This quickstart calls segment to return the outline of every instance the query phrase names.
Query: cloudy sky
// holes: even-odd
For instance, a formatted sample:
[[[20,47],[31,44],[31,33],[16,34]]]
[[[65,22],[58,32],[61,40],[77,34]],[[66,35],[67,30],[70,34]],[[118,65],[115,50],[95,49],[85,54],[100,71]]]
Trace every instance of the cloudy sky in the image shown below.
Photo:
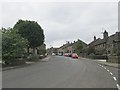
[[[45,43],[47,44],[47,48],[49,48],[51,46],[58,47],[65,43],[68,41],[73,42],[73,41],[78,39],[78,38],[82,40],[88,44],[89,43],[93,40],[93,38],[94,34],[97,38],[102,38],[102,33],[104,30],[105,28],[109,33],[109,35],[113,34],[118,31],[118,3],[116,2],[38,2],[40,3],[32,2],[33,3],[29,2],[30,3],[24,2],[4,2],[1,7],[2,7],[1,11],[2,15],[2,24],[1,26],[6,28],[9,27],[13,27],[13,26],[18,20],[19,19],[28,20],[32,20],[37,21],[44,30],[45,38]]]

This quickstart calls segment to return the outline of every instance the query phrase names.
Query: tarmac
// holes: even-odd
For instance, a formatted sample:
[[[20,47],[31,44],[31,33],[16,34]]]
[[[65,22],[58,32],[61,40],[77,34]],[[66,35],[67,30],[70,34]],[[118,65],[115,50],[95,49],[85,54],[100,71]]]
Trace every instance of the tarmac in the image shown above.
[[[93,60],[101,64],[112,67],[119,68],[120,70],[120,64],[116,63],[106,62],[106,60],[97,60],[91,59],[89,60]],[[12,69],[19,68],[31,65],[37,63],[35,62],[26,62],[25,64],[16,66],[6,67],[2,68],[2,71],[4,71]],[[50,58],[52,56],[48,56],[45,58],[38,61],[40,62],[47,62]],[[84,59],[84,58],[83,57],[83,59]]]

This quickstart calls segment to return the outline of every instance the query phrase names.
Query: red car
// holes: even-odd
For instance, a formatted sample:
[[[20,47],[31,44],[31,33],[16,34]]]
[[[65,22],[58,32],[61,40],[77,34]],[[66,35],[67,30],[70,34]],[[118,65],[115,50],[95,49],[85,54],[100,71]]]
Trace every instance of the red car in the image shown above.
[[[75,53],[73,53],[72,56],[72,58],[78,58],[78,55]]]
[[[70,54],[66,53],[65,52],[64,56],[68,56]]]

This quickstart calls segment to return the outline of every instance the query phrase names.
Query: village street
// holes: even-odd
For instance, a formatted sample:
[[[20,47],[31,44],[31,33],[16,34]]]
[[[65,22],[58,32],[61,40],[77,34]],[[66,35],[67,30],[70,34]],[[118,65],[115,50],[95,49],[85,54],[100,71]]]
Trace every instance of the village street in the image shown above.
[[[99,64],[95,61],[87,59],[81,58],[77,59],[73,59],[69,57],[59,56],[51,56],[47,62],[39,62],[32,65],[21,68],[18,68],[5,71],[2,72],[3,82],[2,81],[3,88],[118,88],[118,69],[116,68],[106,66]]]

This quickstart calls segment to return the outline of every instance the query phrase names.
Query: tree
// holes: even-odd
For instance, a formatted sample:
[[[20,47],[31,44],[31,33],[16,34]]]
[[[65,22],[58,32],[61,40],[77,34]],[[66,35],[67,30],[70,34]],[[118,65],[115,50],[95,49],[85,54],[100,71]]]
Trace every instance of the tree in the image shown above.
[[[26,46],[28,42],[27,41],[27,40],[20,36],[17,32],[17,30],[13,29],[8,29],[10,30],[5,30],[7,31],[3,32],[2,37],[2,58],[4,63],[8,65],[10,65],[15,61],[17,57],[22,57],[22,56],[25,51]]]
[[[82,53],[83,46],[81,40],[78,39],[78,40],[75,45],[75,52],[79,55],[81,53]]]
[[[43,55],[45,55],[46,51],[46,45],[44,44],[40,46],[38,50],[38,54]]]
[[[23,37],[27,39],[29,43],[28,49],[29,51],[29,48],[33,48],[33,53],[35,53],[35,48],[43,44],[44,42],[44,35],[43,30],[40,25],[36,22],[35,21],[31,21],[25,20],[27,21],[21,20],[20,20],[14,25],[14,29],[18,29],[19,34]]]
[[[87,53],[88,55],[93,54],[95,54],[95,47],[93,46],[89,46],[88,50],[87,48]]]

